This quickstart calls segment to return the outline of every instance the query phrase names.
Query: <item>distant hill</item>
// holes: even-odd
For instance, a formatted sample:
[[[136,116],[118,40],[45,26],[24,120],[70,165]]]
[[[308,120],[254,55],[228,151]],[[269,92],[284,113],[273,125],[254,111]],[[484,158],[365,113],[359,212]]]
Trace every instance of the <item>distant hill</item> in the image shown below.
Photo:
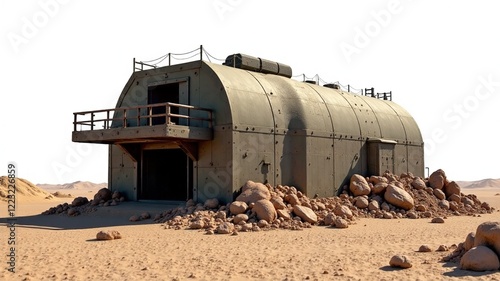
[[[486,187],[495,188],[500,188],[500,179],[482,179],[484,180],[470,181],[456,181],[457,184],[462,188],[471,188],[469,189],[476,188],[488,188]]]
[[[20,200],[29,199],[54,199],[53,195],[42,189],[38,187],[29,181],[21,178],[17,178],[16,180],[15,195],[16,199],[22,199]],[[13,193],[9,193],[8,180],[7,176],[0,176],[0,201],[7,201],[7,196]]]
[[[63,184],[37,184],[37,186],[43,189],[47,190],[62,189],[72,190],[99,189],[108,187],[107,183],[94,183],[87,181],[77,181],[75,182]]]

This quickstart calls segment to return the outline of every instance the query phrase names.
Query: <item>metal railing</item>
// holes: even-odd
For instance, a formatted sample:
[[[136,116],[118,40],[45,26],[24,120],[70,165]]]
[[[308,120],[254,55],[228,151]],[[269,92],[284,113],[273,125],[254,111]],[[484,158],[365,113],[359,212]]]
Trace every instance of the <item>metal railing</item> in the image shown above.
[[[174,118],[180,121],[177,123],[183,123],[187,126],[191,125],[191,120],[198,120],[200,123],[192,126],[212,128],[212,110],[204,108],[188,105],[167,102],[167,103],[150,104],[141,106],[107,109],[79,112],[74,112],[74,131],[84,131],[93,130],[96,128],[101,129],[139,127],[170,124],[175,124],[171,121]],[[205,112],[200,115],[206,115],[206,117],[192,116],[196,112]],[[113,121],[121,122],[121,126],[112,126]],[[173,113],[175,107],[177,112],[184,111],[188,114]],[[154,111],[164,111],[165,112],[154,113]],[[134,122],[136,125],[132,125]]]

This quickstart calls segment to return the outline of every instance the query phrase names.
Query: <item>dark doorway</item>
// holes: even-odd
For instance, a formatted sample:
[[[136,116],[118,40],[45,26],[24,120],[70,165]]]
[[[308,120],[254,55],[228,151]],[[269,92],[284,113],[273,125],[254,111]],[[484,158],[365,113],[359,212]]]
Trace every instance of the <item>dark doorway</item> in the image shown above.
[[[148,87],[148,104],[166,103],[167,102],[175,103],[179,103],[179,83],[171,83],[167,84]],[[153,125],[166,124],[166,117],[155,117],[151,120]],[[153,115],[166,113],[166,107],[156,107],[151,110]],[[171,107],[171,114],[179,114],[179,107]],[[178,125],[178,117],[172,117],[170,121]]]
[[[143,150],[142,161],[142,166],[141,187],[139,191],[138,198],[144,200],[167,200],[184,201],[192,197],[192,160],[188,158],[186,154],[180,149],[155,149],[153,150]]]

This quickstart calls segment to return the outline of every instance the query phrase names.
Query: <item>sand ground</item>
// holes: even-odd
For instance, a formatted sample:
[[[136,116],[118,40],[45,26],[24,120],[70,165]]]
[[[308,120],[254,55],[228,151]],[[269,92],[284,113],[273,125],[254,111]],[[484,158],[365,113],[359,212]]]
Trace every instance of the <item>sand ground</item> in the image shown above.
[[[49,200],[27,200],[18,202],[16,208],[16,260],[15,273],[7,272],[9,227],[2,226],[0,233],[0,253],[1,259],[0,280],[500,280],[500,272],[474,272],[458,270],[457,264],[438,262],[448,252],[417,253],[417,249],[425,243],[435,250],[441,244],[449,246],[463,241],[468,233],[475,230],[480,223],[487,221],[500,221],[500,212],[478,217],[449,217],[444,224],[431,224],[429,219],[412,220],[408,219],[359,219],[347,229],[338,229],[315,227],[301,231],[278,230],[253,233],[240,233],[236,236],[226,235],[205,235],[200,231],[166,229],[150,220],[133,223],[127,220],[130,215],[148,211],[154,214],[166,209],[164,205],[147,203],[127,202],[118,206],[100,208],[98,212],[76,217],[69,217],[56,215],[46,216],[38,215],[43,211],[62,202],[71,202],[72,198]],[[464,190],[464,193],[473,193],[500,211],[500,189],[484,189]],[[396,271],[388,266],[390,258],[396,254],[404,254],[412,260],[413,268]],[[118,230],[123,235],[123,239],[108,241],[94,241],[96,233],[101,230]],[[6,224],[7,203],[2,202],[0,206],[0,223]],[[92,191],[71,191],[74,196],[84,195],[91,198]]]

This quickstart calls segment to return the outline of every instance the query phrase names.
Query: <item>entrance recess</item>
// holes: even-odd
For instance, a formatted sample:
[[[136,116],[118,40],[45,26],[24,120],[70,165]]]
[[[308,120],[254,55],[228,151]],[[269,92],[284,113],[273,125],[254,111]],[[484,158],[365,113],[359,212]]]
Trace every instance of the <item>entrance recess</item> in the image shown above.
[[[167,200],[184,201],[192,197],[192,176],[193,168],[192,160],[180,149],[160,149],[142,150],[142,156],[141,183],[138,195],[138,200]]]

